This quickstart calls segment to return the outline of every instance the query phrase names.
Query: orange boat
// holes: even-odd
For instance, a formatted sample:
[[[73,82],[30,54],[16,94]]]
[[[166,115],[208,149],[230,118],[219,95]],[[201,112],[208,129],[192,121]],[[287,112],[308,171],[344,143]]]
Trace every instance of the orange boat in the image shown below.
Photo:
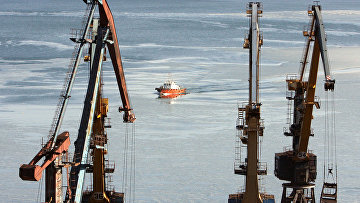
[[[159,94],[159,97],[164,98],[174,98],[180,95],[185,94],[186,94],[186,88],[183,88],[178,85],[172,80],[167,80],[163,85],[158,88],[155,88],[155,90],[157,90]]]

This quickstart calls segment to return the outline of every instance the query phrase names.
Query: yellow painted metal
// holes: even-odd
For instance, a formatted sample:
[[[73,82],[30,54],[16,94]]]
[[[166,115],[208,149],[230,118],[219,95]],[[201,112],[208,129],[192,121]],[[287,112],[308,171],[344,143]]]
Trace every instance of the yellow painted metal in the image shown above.
[[[84,57],[84,61],[86,62],[90,61],[90,57],[91,56],[87,55],[85,56]]]
[[[304,36],[306,36],[305,33],[306,32],[307,36],[308,36],[307,38],[305,52],[304,52],[305,54],[303,58],[302,64],[300,72],[300,81],[303,81],[303,79],[307,62],[308,55],[310,47],[310,43],[313,39],[313,36],[315,36],[315,34],[313,30],[314,29],[315,21],[315,17],[314,15],[311,21],[311,25],[309,31],[308,31],[304,31]]]
[[[105,182],[104,157],[104,149],[99,149],[95,148],[93,152],[93,191],[90,199],[90,203],[108,203],[110,202],[109,198],[106,194]]]
[[[299,146],[297,157],[301,159],[306,158],[309,138],[311,133],[311,121],[313,117],[312,115],[314,103],[317,78],[319,62],[320,52],[320,48],[318,38],[316,38],[314,44],[309,75],[307,89],[306,93],[305,110],[301,127],[301,132]]]
[[[96,118],[94,119],[93,126],[93,133],[92,137],[94,148],[92,153],[93,163],[93,189],[89,203],[110,203],[110,200],[106,193],[105,170],[105,160],[104,156],[106,153],[105,147],[106,141],[106,135],[104,127],[104,120],[107,115],[108,109],[108,98],[102,98],[101,88],[100,86],[97,98],[97,105],[95,111]]]
[[[260,195],[258,183],[258,160],[259,156],[258,151],[258,134],[260,126],[260,121],[259,123],[260,115],[260,109],[259,105],[255,110],[252,105],[247,105],[246,112],[246,118],[248,126],[247,132],[248,136],[247,151],[247,163],[246,184],[246,188],[243,201],[245,203],[263,203],[262,199]]]
[[[248,49],[250,48],[250,42],[248,38],[246,38],[244,39],[243,48]]]
[[[101,98],[101,109],[100,111],[102,115],[107,116],[108,108],[108,98]]]

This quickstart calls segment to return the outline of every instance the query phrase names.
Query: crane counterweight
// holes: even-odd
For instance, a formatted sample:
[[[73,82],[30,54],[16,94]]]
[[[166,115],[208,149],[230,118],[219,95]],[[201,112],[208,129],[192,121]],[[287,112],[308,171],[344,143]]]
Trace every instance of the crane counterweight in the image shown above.
[[[64,154],[68,149],[70,145],[70,141],[69,134],[68,132],[64,132],[57,136],[57,139],[54,148],[52,149],[49,147],[51,143],[49,142],[44,146],[29,164],[25,164],[21,165],[19,172],[19,175],[21,179],[31,181],[38,181],[42,178],[42,173],[47,167],[49,165],[58,157]],[[46,158],[41,166],[35,165],[38,161],[39,161],[44,157]]]

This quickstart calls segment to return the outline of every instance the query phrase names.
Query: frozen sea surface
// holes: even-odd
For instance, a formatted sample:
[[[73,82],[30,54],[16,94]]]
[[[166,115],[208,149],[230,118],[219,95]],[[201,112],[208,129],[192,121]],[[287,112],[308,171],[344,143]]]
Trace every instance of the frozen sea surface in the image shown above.
[[[248,30],[248,19],[245,13],[246,1],[225,0],[198,1],[182,0],[136,1],[124,0],[120,1],[108,0],[116,22],[120,47],[123,59],[128,89],[136,116],[136,202],[226,202],[229,194],[237,192],[243,185],[242,177],[233,174],[233,169],[237,102],[247,101],[248,59],[247,50],[242,49],[243,38]],[[2,23],[0,34],[0,147],[3,156],[0,160],[0,202],[36,202],[39,184],[32,182],[24,182],[18,176],[18,166],[31,160],[40,148],[41,138],[47,136],[74,44],[69,39],[70,28],[79,28],[85,5],[80,1],[44,1],[1,0],[0,19]],[[282,182],[273,175],[274,153],[282,151],[292,141],[282,135],[286,122],[287,102],[285,98],[285,77],[287,73],[297,73],[304,43],[302,31],[309,21],[306,11],[311,1],[295,1],[276,0],[263,2],[264,11],[260,26],[264,36],[264,42],[261,59],[261,88],[262,116],[265,121],[265,134],[263,139],[262,160],[268,163],[268,174],[262,182],[266,192],[273,194],[280,202]],[[339,202],[357,202],[360,196],[357,192],[360,188],[358,180],[360,161],[358,156],[360,140],[357,136],[360,128],[356,123],[359,116],[359,58],[348,56],[358,54],[360,45],[360,5],[357,0],[337,1],[322,1],[325,27],[327,34],[331,64],[336,80],[336,127],[338,138]],[[112,128],[108,130],[109,140],[109,159],[115,161],[117,168],[112,180],[116,188],[121,189],[123,144],[126,126],[117,110],[121,103],[110,61],[104,64],[104,92],[111,102],[109,115],[112,119]],[[62,128],[70,132],[72,143],[76,139],[88,77],[88,66],[81,64]],[[313,127],[316,136],[310,140],[310,147],[319,156],[316,196],[319,197],[322,180],[323,132],[324,119],[322,110],[316,110]],[[158,99],[154,89],[167,79],[169,73],[180,84],[188,88],[190,94],[172,100]],[[345,56],[341,58],[342,50],[352,50]],[[325,99],[322,89],[318,88],[320,97]],[[322,79],[318,80],[322,87]]]

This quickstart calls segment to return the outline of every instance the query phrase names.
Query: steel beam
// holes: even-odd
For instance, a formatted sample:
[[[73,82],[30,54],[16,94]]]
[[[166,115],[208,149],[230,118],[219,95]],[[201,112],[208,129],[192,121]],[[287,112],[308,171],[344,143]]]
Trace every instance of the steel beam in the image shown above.
[[[329,65],[328,53],[327,52],[326,35],[322,18],[321,13],[319,6],[314,6],[314,14],[316,18],[315,34],[317,35],[320,51],[324,69],[325,76],[325,80],[331,80],[331,75]]]
[[[51,139],[54,141],[58,138],[57,137],[58,133],[60,129],[61,125],[65,112],[73,85],[78,68],[79,65],[81,60],[83,48],[83,46],[86,42],[85,43],[85,38],[88,34],[92,19],[93,19],[95,8],[95,4],[93,4],[91,8],[90,13],[88,17],[86,26],[85,26],[83,34],[81,39],[80,40],[80,46],[77,53],[75,62],[74,63],[71,74],[70,79],[67,85],[67,89],[66,89],[64,94],[62,95],[61,96],[62,101],[58,117],[55,121],[57,121],[51,125],[55,127],[49,131],[52,133],[50,140]],[[55,144],[55,142],[52,142],[51,148],[53,148]]]
[[[311,62],[311,64],[307,87],[305,101],[305,109],[303,115],[303,119],[301,127],[301,131],[298,151],[297,158],[301,159],[305,159],[307,155],[307,151],[309,138],[311,133],[311,129],[312,117],[314,102],[317,78],[320,53],[319,43],[317,42],[321,39],[316,38],[314,44]]]
[[[250,30],[250,38],[251,42],[250,47],[250,62],[249,66],[250,70],[250,80],[249,78],[250,86],[250,92],[249,103],[254,104],[260,103],[259,102],[259,70],[259,60],[260,36],[258,22],[258,3],[251,3],[252,5],[251,23]]]
[[[121,98],[123,105],[122,111],[124,111],[124,122],[131,122],[131,123],[135,121],[135,115],[131,111],[130,101],[128,96],[126,84],[125,77],[123,69],[121,57],[117,36],[116,32],[115,25],[111,11],[106,1],[107,0],[103,0],[101,6],[99,3],[100,25],[103,26],[109,26],[111,33],[111,35],[107,44],[108,49],[112,62],[117,81],[118,86],[120,93]]]
[[[97,98],[97,96],[99,89],[101,71],[105,47],[105,41],[109,31],[107,29],[107,33],[103,39],[103,29],[99,29],[98,32],[97,42],[94,55],[94,59],[93,66],[90,71],[90,76],[87,93],[84,104],[82,117],[77,139],[75,143],[74,162],[79,164],[78,166],[74,166],[71,168],[70,179],[70,184],[72,192],[72,196],[75,203],[80,203],[82,198],[82,194],[87,164],[87,160],[89,152],[90,141],[95,110]]]

